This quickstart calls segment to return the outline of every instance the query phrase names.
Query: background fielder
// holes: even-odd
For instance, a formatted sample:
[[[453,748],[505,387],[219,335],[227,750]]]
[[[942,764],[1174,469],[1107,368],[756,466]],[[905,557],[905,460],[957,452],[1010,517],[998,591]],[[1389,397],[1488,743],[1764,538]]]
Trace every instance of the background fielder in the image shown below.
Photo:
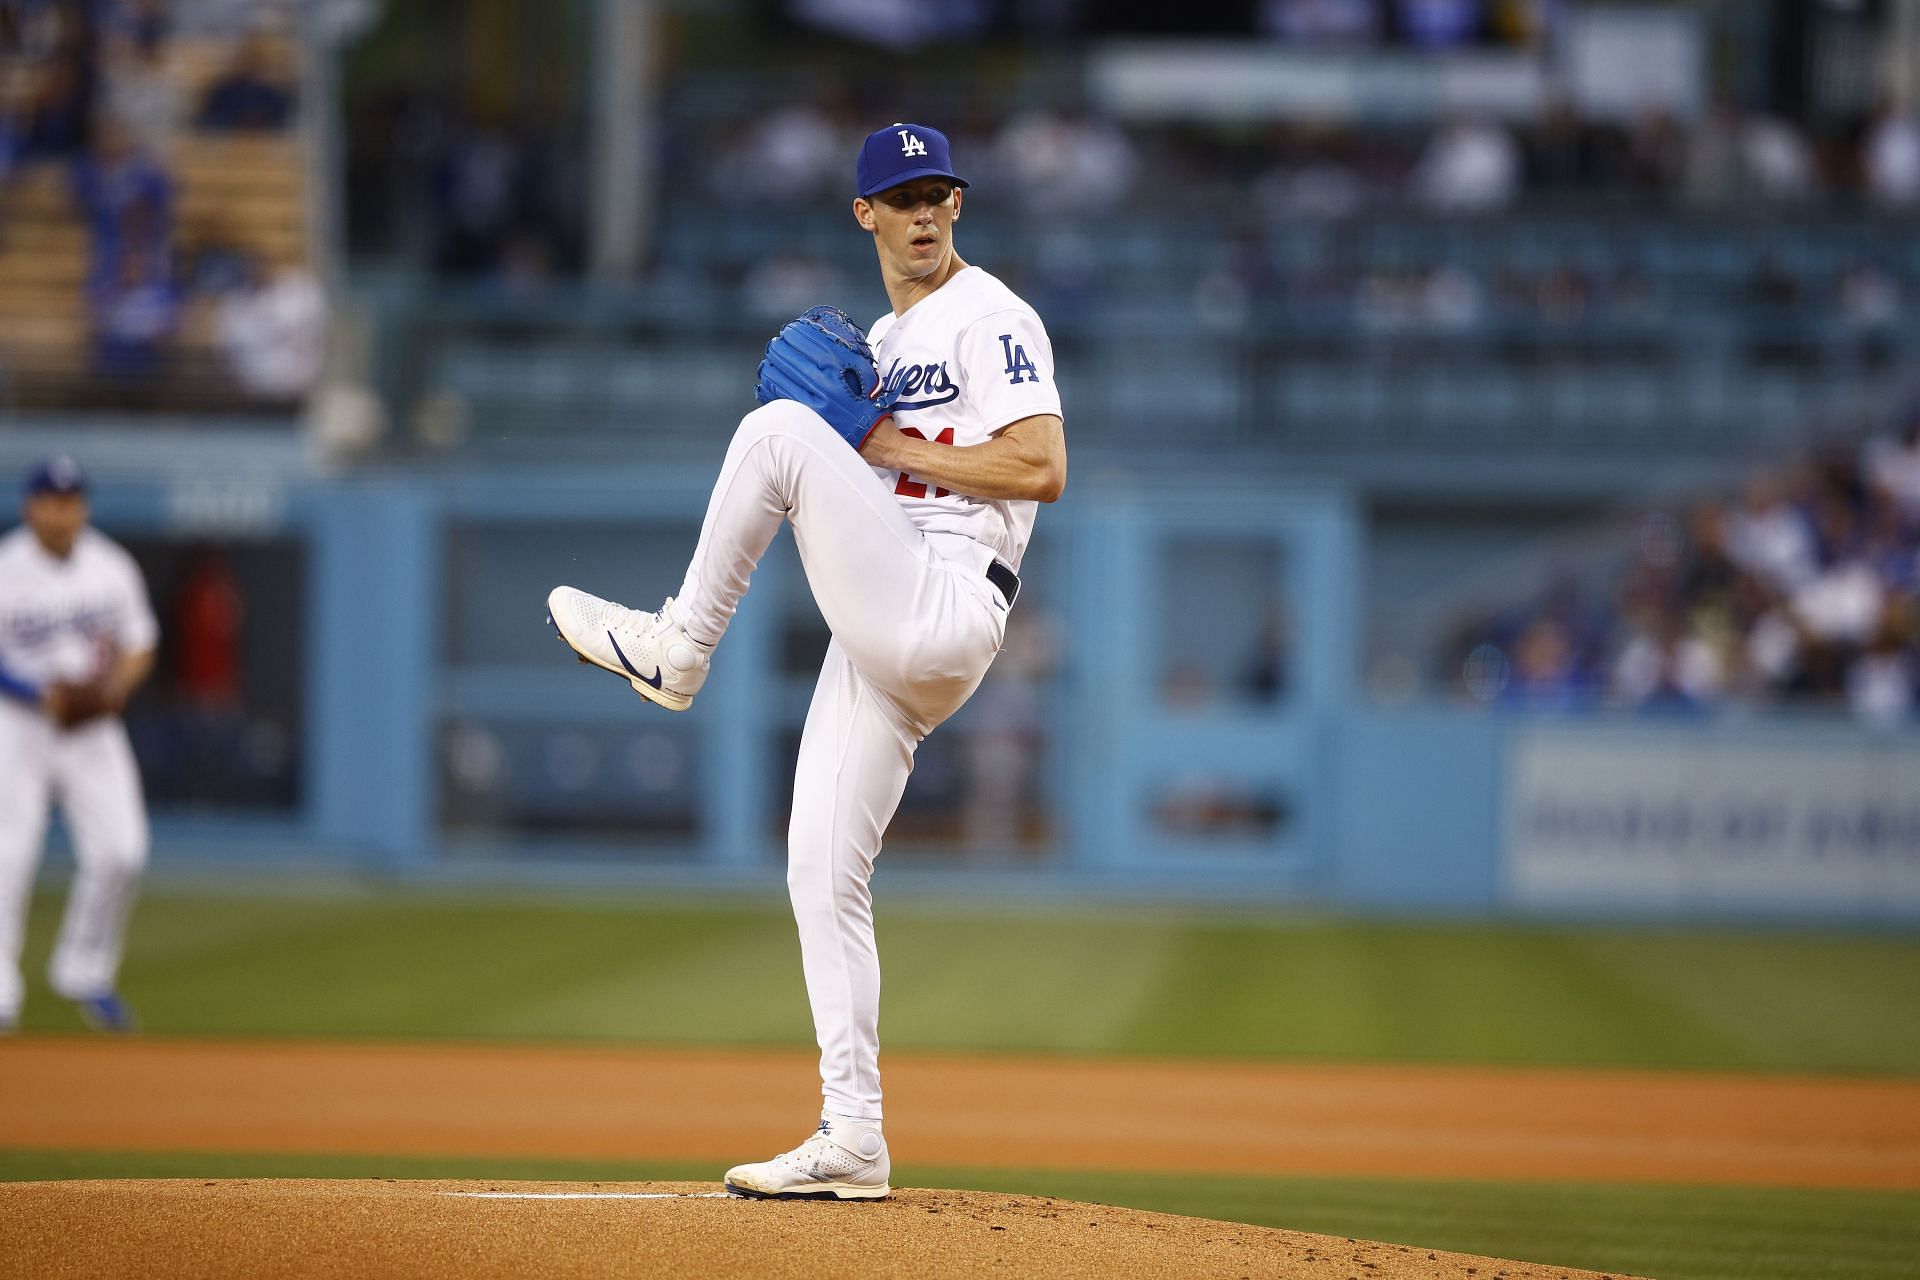
[[[649,616],[562,586],[548,600],[555,627],[583,658],[626,676],[641,695],[677,710],[689,706],[759,559],[784,521],[791,523],[810,587],[833,636],[800,741],[789,835],[789,882],[821,1057],[824,1111],[819,1130],[792,1153],[728,1171],[728,1189],[752,1196],[866,1198],[888,1194],[878,1060],[879,973],[868,880],[921,740],[969,698],[1002,643],[1038,501],[1053,501],[1065,486],[1065,445],[1049,341],[1037,314],[995,277],[962,261],[952,245],[965,182],[954,175],[946,137],[924,126],[898,123],[868,135],[856,164],[855,221],[873,237],[892,312],[875,323],[871,356],[850,324],[809,313],[775,338],[761,372],[760,407],[738,426],[678,596]]]
[[[17,1023],[24,994],[20,965],[27,908],[52,800],[60,803],[78,866],[48,975],[55,992],[76,1002],[92,1026],[129,1031],[132,1020],[115,990],[128,916],[148,853],[148,830],[138,771],[120,715],[128,698],[152,670],[158,630],[143,581],[130,554],[90,526],[85,477],[72,459],[56,456],[29,476],[21,526],[0,540],[0,706],[0,1027]]]

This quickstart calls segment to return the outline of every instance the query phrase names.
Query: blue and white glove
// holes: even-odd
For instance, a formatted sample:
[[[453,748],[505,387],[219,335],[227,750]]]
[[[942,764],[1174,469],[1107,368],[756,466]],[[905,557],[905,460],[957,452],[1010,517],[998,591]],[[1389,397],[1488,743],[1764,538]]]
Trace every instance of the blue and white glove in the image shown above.
[[[816,306],[782,328],[769,343],[758,371],[756,398],[761,405],[783,398],[807,405],[828,422],[857,452],[878,423],[890,414],[898,393],[881,393],[876,365],[864,332],[847,314],[833,307]]]

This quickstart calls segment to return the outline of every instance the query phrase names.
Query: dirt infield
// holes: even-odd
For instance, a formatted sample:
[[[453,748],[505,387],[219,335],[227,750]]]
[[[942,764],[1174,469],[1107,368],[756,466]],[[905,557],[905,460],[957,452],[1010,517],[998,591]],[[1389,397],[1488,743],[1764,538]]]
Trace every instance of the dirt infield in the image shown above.
[[[911,1186],[914,1166],[1672,1182],[1920,1189],[1920,1081],[1578,1071],[890,1054],[884,1063],[897,1182]],[[240,1152],[711,1161],[716,1171],[794,1143],[818,1106],[812,1055],[798,1052],[451,1044],[414,1045],[30,1037],[0,1043],[0,1147],[49,1150]]]
[[[1196,1276],[1302,1278],[1365,1276],[1380,1280],[1592,1280],[1592,1273],[1043,1198],[915,1189],[874,1204],[785,1204],[712,1198],[705,1184],[569,1184],[270,1180],[193,1180],[0,1184],[0,1256],[13,1274],[46,1277],[367,1277],[404,1275],[429,1280],[539,1275],[553,1277],[750,1275],[769,1278],[830,1275],[1120,1277]]]

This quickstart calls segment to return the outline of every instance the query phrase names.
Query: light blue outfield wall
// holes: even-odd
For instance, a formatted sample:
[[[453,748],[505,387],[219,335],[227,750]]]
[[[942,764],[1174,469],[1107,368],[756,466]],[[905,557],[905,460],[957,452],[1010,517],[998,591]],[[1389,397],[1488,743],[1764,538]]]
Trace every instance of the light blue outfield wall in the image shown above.
[[[1178,900],[1307,900],[1367,910],[1920,919],[1920,744],[1828,725],[1553,724],[1440,706],[1377,710],[1359,694],[1357,603],[1365,536],[1357,504],[1339,489],[1231,484],[1177,493],[1081,475],[1067,501],[1043,512],[1022,608],[1047,608],[1063,620],[1062,674],[1053,705],[1054,855],[1026,869],[923,871],[926,883],[1072,895],[1095,892]],[[638,859],[604,843],[550,837],[489,841],[441,828],[438,762],[441,726],[456,719],[610,725],[647,713],[607,680],[584,677],[543,630],[544,587],[563,580],[648,605],[675,586],[706,495],[706,473],[602,471],[379,476],[287,486],[231,478],[103,486],[96,517],[110,532],[298,537],[309,549],[307,744],[300,810],[282,818],[157,813],[158,861],[340,859],[404,876],[778,881],[780,735],[803,715],[807,681],[778,673],[780,618],[807,605],[795,556],[781,548],[764,563],[693,716],[656,719],[687,744],[697,786],[695,837],[651,844]],[[1277,600],[1289,628],[1288,695],[1277,701],[1171,708],[1157,689],[1170,644],[1205,651],[1212,630],[1245,629],[1252,600]],[[1288,816],[1269,833],[1224,838],[1170,835],[1151,808],[1169,783],[1193,775],[1283,800]],[[1170,547],[1245,547],[1271,581],[1210,580],[1207,556],[1179,558]],[[1177,617],[1170,601],[1210,601]]]
[[[1338,725],[1337,807],[1342,819],[1334,857],[1329,859],[1329,893],[1335,900],[1360,906],[1396,909],[1427,907],[1456,911],[1485,911],[1500,903],[1499,860],[1502,763],[1509,724],[1493,716],[1454,709],[1420,709],[1383,712],[1353,705]]]

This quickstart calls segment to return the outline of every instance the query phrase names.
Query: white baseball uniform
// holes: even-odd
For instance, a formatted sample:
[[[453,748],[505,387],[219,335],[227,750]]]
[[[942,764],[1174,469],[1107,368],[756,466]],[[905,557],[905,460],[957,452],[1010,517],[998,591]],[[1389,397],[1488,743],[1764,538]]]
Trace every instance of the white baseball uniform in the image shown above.
[[[0,697],[0,1016],[16,1017],[24,994],[20,966],[27,906],[52,800],[58,799],[72,839],[78,868],[50,968],[51,985],[66,998],[80,999],[113,992],[122,952],[126,920],[148,852],[148,830],[138,772],[122,721],[107,715],[70,730],[61,730],[36,708]],[[140,653],[154,648],[158,629],[138,568],[126,550],[95,529],[82,530],[68,558],[56,558],[23,526],[0,538],[0,668],[29,685],[95,679],[112,654]]]
[[[882,1115],[878,1062],[879,975],[869,882],[882,837],[902,794],[918,743],[970,697],[1002,643],[1010,604],[985,573],[995,559],[1016,570],[1028,544],[1037,503],[977,499],[869,465],[810,408],[785,400],[764,405],[742,419],[716,483],[696,550],[674,606],[676,620],[698,643],[717,644],[780,522],[790,521],[811,591],[833,635],[802,733],[790,820],[788,880],[821,1056],[824,1110],[846,1118],[878,1120]],[[998,279],[968,266],[901,316],[883,316],[870,334],[882,379],[900,394],[893,413],[902,431],[954,446],[978,445],[1020,418],[1061,412],[1049,340],[1037,315]]]

